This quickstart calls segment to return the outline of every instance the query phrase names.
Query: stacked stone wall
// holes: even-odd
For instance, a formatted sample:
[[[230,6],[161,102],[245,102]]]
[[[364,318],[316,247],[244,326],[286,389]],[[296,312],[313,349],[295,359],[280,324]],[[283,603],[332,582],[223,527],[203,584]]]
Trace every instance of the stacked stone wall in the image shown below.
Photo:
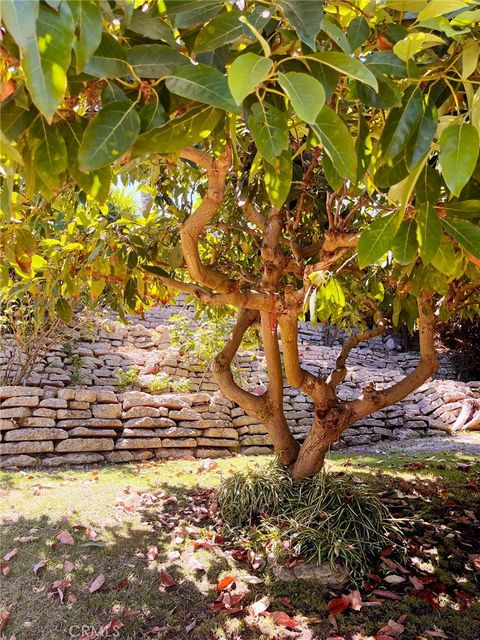
[[[142,319],[133,318],[130,325],[122,324],[110,313],[86,330],[71,329],[68,351],[59,343],[38,362],[23,386],[0,386],[0,449],[2,466],[77,464],[100,462],[121,462],[152,458],[225,456],[234,453],[265,453],[271,450],[269,439],[262,425],[221,395],[209,371],[191,363],[170,344],[169,316],[179,312],[193,316],[189,306],[156,308]],[[417,390],[401,403],[371,415],[343,433],[337,448],[389,439],[438,434],[437,426],[454,423],[465,400],[479,398],[480,382],[464,383],[452,380],[453,372],[447,357],[443,356],[437,378]],[[379,389],[399,380],[415,368],[418,358],[418,353],[399,353],[392,335],[359,345],[350,353],[348,375],[338,392],[346,401],[359,396],[363,387],[371,381]],[[333,367],[340,348],[341,335],[328,347],[324,331],[303,324],[300,334],[300,352],[304,367],[315,373],[328,373]],[[286,418],[295,437],[301,442],[310,428],[313,408],[311,401],[297,390],[286,386],[284,406]],[[248,352],[239,355],[238,364],[243,384],[261,391],[267,377],[264,360],[260,351],[255,358]],[[192,392],[154,394],[146,391],[153,376],[165,372],[171,379],[188,378]],[[138,367],[138,389],[120,393],[115,382],[115,371]],[[72,351],[77,363],[72,366]]]

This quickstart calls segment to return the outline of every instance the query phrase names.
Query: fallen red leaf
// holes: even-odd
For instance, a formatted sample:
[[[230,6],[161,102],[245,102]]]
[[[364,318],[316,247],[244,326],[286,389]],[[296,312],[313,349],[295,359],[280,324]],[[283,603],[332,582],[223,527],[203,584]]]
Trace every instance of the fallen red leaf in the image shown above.
[[[62,531],[56,536],[56,540],[61,543],[64,544],[70,545],[74,545],[75,543],[73,536],[67,531]]]
[[[10,574],[11,570],[10,566],[6,562],[2,561],[0,564],[0,569],[3,576],[6,577]]]
[[[70,586],[71,582],[72,581],[64,579],[62,580],[57,580],[53,582],[46,596],[50,598],[58,594],[59,600],[63,603],[65,589]]]
[[[435,638],[439,638],[446,639],[448,638],[447,634],[441,630],[437,630],[431,631],[432,630],[428,630],[424,632],[425,634]]]
[[[44,559],[42,559],[33,566],[33,570],[36,575],[38,575],[38,572],[43,568],[46,566],[46,560]]]
[[[291,629],[295,629],[299,627],[300,623],[296,620],[288,615],[287,613],[280,611],[275,611],[268,614],[277,625],[285,626],[287,628]]]
[[[192,631],[196,626],[197,622],[195,618],[192,622],[187,625],[186,624],[185,630],[188,632]]]
[[[470,554],[468,557],[470,561],[476,570],[480,572],[480,554]]]
[[[162,569],[161,571],[160,569],[160,581],[163,587],[168,588],[170,588],[176,586],[177,584],[174,578],[166,571]]]
[[[98,633],[98,638],[102,638],[106,636],[114,635],[117,637],[118,634],[116,632],[124,626],[124,623],[117,619],[112,619],[109,623],[101,628]]]
[[[93,593],[99,590],[104,585],[105,581],[105,575],[103,574],[99,574],[93,581],[90,585],[89,588],[89,593]]]
[[[3,558],[4,561],[7,562],[9,561],[16,556],[18,552],[18,548],[14,548],[5,554]]]
[[[6,610],[5,610],[0,613],[0,631],[2,631],[6,625],[10,617],[10,612]]]
[[[147,553],[147,558],[151,561],[155,560],[158,555],[158,548],[155,546],[150,546]]]
[[[122,579],[116,583],[115,588],[115,590],[121,590],[127,587],[129,583],[128,578],[124,578]]]
[[[70,561],[66,560],[64,563],[63,568],[65,572],[69,573],[75,570],[75,564]]]
[[[235,579],[234,577],[229,575],[221,579],[218,583],[216,587],[217,592],[218,591],[222,591],[232,587],[233,584]]]
[[[378,634],[384,634],[391,637],[395,637],[400,634],[406,629],[403,625],[393,620],[389,620],[387,624],[379,630]]]
[[[401,596],[393,592],[387,590],[379,589],[374,591],[373,590],[373,594],[378,596],[382,598],[394,600],[402,600]]]
[[[426,590],[416,592],[414,597],[427,601],[430,605],[436,609],[440,608],[440,604],[439,604],[438,600],[432,592],[432,591],[428,589],[424,589]]]
[[[88,540],[93,541],[97,539],[98,535],[96,531],[93,528],[89,527],[88,526],[87,532],[87,536]]]
[[[328,602],[327,607],[329,614],[334,616],[344,611],[349,608],[350,604],[350,599],[346,596],[341,596],[343,597],[333,599]]]
[[[420,579],[415,576],[409,576],[409,580],[414,587],[415,589],[420,591],[424,589],[424,585]]]

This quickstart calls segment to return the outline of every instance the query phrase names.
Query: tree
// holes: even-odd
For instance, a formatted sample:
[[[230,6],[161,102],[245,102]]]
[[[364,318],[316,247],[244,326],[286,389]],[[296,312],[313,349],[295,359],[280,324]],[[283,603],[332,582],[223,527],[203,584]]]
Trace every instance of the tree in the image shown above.
[[[472,2],[386,0],[383,4],[364,0],[189,1],[3,0],[2,122],[4,247],[3,291],[8,293],[13,283],[48,289],[54,312],[68,319],[76,299],[88,296],[122,309],[138,310],[181,290],[210,308],[239,310],[234,330],[215,362],[215,375],[224,393],[265,424],[279,458],[298,479],[319,471],[331,442],[362,417],[401,400],[429,378],[438,367],[434,344],[435,318],[459,315],[473,319],[480,309],[480,165],[478,161],[480,124],[479,11]],[[381,391],[367,385],[360,397],[346,403],[336,393],[347,373],[346,361],[353,346],[401,323],[419,331],[420,359],[415,371]],[[357,330],[344,342],[334,370],[325,378],[301,368],[296,327],[306,313],[313,324],[321,320]],[[269,387],[260,397],[236,384],[229,367],[247,328],[259,326],[268,368]],[[292,436],[283,413],[283,359],[287,382],[314,399],[312,428],[301,448]],[[143,189],[147,204],[124,214],[112,203],[111,178]]]

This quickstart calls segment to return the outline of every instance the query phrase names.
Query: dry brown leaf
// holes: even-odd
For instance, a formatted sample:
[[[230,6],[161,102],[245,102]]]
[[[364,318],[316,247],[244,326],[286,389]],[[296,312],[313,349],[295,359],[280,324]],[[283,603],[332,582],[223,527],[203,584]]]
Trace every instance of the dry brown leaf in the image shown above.
[[[151,561],[155,560],[157,557],[159,552],[158,551],[158,547],[153,545],[149,547],[147,554],[147,558]]]
[[[177,584],[174,578],[166,571],[162,569],[159,573],[160,573],[160,581],[163,587],[168,588],[170,588],[176,586]]]
[[[287,613],[280,611],[275,611],[268,614],[271,619],[278,625],[284,626],[290,629],[295,629],[300,627],[300,623],[296,620],[288,615]]]
[[[33,570],[36,575],[38,575],[38,573],[41,569],[45,567],[47,563],[45,559],[42,559],[33,566]]]
[[[67,531],[62,531],[56,536],[56,540],[62,544],[72,545],[76,544],[75,543],[73,536]]]
[[[63,565],[63,568],[65,572],[69,573],[75,570],[75,564],[70,561],[66,560]]]
[[[99,574],[93,581],[90,585],[89,588],[89,593],[93,593],[101,589],[105,582],[105,575],[103,574]]]
[[[14,548],[5,554],[3,558],[4,561],[7,562],[9,561],[16,556],[18,552],[18,548]]]
[[[10,612],[7,610],[5,610],[0,613],[0,631],[2,631],[5,627],[10,617]]]

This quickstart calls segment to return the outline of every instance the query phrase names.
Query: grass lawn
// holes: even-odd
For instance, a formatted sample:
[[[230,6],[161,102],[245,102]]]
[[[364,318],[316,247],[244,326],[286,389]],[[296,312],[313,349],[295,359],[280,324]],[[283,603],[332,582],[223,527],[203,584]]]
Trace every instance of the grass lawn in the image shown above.
[[[332,454],[328,464],[330,470],[347,474],[374,485],[394,513],[404,518],[402,525],[408,540],[407,556],[393,555],[380,559],[360,589],[363,605],[359,611],[349,609],[330,618],[327,603],[343,594],[308,582],[287,583],[275,580],[262,565],[262,554],[249,552],[244,545],[223,540],[212,510],[213,489],[232,474],[265,462],[265,458],[240,457],[217,461],[174,461],[71,470],[8,472],[1,473],[2,561],[0,616],[0,638],[22,640],[92,640],[100,637],[208,640],[241,640],[282,638],[321,639],[336,637],[351,640],[374,638],[476,640],[480,639],[480,606],[477,600],[479,582],[480,556],[478,535],[480,468],[471,457],[458,454],[422,454],[417,456]],[[230,589],[231,609],[217,610],[210,608],[218,596],[217,583],[227,575],[236,578]],[[283,611],[289,616],[256,615],[249,608],[252,602],[268,596],[268,612]],[[397,621],[385,631],[378,633],[390,621]],[[218,607],[228,606],[228,597]]]

